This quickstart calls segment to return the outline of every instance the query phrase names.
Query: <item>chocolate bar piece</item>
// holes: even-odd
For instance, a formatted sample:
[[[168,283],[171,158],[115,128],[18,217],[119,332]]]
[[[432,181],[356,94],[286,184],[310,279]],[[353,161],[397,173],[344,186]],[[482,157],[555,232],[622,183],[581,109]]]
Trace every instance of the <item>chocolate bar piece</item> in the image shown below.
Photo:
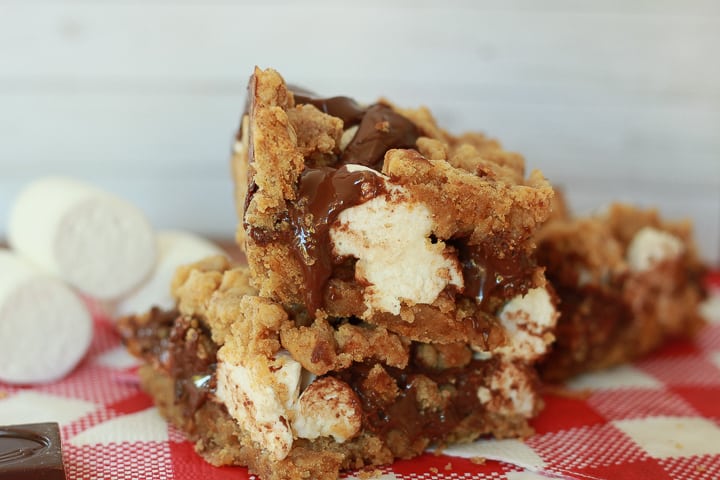
[[[66,477],[63,463],[59,428],[57,423],[37,423],[0,427],[0,480],[22,480],[26,479],[39,480],[64,480]]]

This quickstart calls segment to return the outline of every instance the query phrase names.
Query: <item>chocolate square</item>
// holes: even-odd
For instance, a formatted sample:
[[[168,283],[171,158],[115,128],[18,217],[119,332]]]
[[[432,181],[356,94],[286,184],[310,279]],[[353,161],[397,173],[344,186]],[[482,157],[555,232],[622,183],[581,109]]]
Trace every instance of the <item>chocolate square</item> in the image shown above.
[[[62,455],[59,427],[57,423],[37,423],[20,425],[0,426],[0,480],[62,480],[66,479]]]

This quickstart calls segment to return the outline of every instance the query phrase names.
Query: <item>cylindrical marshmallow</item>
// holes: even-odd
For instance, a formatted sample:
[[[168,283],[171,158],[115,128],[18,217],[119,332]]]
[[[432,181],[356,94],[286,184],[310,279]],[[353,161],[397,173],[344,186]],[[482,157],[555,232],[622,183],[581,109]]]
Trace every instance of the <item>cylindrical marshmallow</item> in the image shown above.
[[[21,384],[49,382],[60,379],[72,370],[83,357],[88,349],[92,338],[92,319],[84,304],[74,292],[58,279],[48,276],[8,250],[0,249],[0,330],[0,381]]]
[[[159,250],[157,263],[154,270],[146,283],[117,304],[115,315],[118,317],[145,312],[154,306],[164,309],[172,309],[175,303],[170,293],[171,280],[176,270],[179,266],[197,261],[209,256],[223,254],[222,249],[216,245],[201,237],[191,233],[178,231],[161,231],[157,236]]]
[[[113,195],[78,181],[64,178],[45,178],[32,183],[21,192],[11,211],[8,238],[12,248],[39,266],[60,277],[89,296],[101,299],[114,299],[130,291],[142,282],[153,269],[157,253],[155,235],[146,217],[131,204]]]

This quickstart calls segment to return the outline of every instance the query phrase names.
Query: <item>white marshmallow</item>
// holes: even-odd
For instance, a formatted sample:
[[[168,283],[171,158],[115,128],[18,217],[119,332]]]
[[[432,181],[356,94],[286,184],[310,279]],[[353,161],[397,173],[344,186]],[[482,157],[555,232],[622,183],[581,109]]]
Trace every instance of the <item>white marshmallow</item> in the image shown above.
[[[682,254],[684,250],[683,242],[672,234],[650,227],[644,227],[636,233],[628,247],[627,254],[627,261],[631,270],[637,272],[647,271],[663,261],[676,258]]]
[[[216,395],[219,400],[224,403],[233,418],[250,433],[252,440],[263,446],[277,461],[285,458],[291,450],[294,438],[290,423],[290,412],[298,397],[302,366],[288,355],[280,355],[274,362],[272,378],[268,378],[268,373],[262,365],[254,364],[246,365],[234,364],[220,360],[217,370],[217,384]]]
[[[223,249],[201,237],[188,232],[172,231],[162,231],[157,234],[158,252],[158,259],[149,279],[129,295],[123,299],[116,305],[115,316],[118,317],[147,311],[154,306],[164,309],[172,309],[176,303],[170,292],[171,280],[177,268],[182,265],[191,263],[213,255],[223,255]]]
[[[92,334],[92,319],[84,304],[73,291],[58,280],[42,273],[19,257],[6,250],[0,250],[0,331],[0,381],[20,384],[50,382],[60,379],[72,370],[83,357],[90,345]]]
[[[361,427],[362,413],[358,398],[349,385],[332,377],[316,377],[308,372],[286,351],[281,351],[265,365],[266,358],[258,362],[247,361],[244,365],[225,361],[221,348],[218,363],[216,398],[225,405],[233,418],[250,433],[251,438],[266,449],[277,460],[285,458],[291,450],[295,438],[314,439],[323,436],[332,436],[337,442],[342,443],[357,434]]]
[[[135,288],[150,273],[156,260],[157,248],[153,230],[144,215],[131,204],[115,196],[75,180],[53,177],[35,181],[22,191],[11,210],[8,233],[9,243],[16,251],[50,272],[60,277],[89,296],[105,300],[117,298]]]
[[[386,181],[388,196],[379,196],[359,205],[342,211],[330,232],[335,254],[342,256],[352,256],[358,259],[356,266],[356,278],[369,284],[365,291],[368,316],[375,310],[399,314],[402,301],[412,304],[431,304],[444,288],[450,284],[463,288],[462,270],[456,257],[446,252],[444,243],[440,241],[433,244],[429,238],[432,231],[432,216],[430,210],[422,203],[410,201],[404,188]],[[348,170],[355,171],[362,167],[348,166]]]

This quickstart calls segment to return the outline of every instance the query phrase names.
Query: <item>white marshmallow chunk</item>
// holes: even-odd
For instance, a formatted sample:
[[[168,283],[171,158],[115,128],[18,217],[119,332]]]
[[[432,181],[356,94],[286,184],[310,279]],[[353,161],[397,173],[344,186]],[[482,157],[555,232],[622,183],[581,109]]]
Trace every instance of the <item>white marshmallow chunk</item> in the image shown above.
[[[231,363],[224,360],[221,348],[218,363],[216,398],[225,405],[233,418],[249,432],[252,439],[266,449],[277,461],[285,458],[291,450],[295,438],[314,439],[323,436],[332,436],[336,441],[341,443],[356,435],[361,428],[362,414],[359,400],[348,384],[331,377],[316,377],[303,369],[286,351],[281,351],[264,366],[262,361],[245,365]]]
[[[13,249],[48,271],[60,277],[89,296],[105,300],[115,299],[135,288],[148,276],[154,266],[157,250],[154,232],[144,215],[131,204],[115,196],[75,180],[63,178],[46,178],[34,182],[24,189],[16,200],[11,211],[8,232],[9,242]]]
[[[176,303],[170,292],[170,286],[173,275],[179,266],[197,261],[209,256],[223,254],[222,249],[208,240],[189,232],[173,231],[162,231],[157,233],[158,257],[155,267],[147,281],[116,305],[115,316],[118,317],[147,311],[154,306],[164,309],[172,309]]]
[[[313,439],[324,436],[332,436],[337,442],[341,443],[356,435],[360,430],[362,422],[362,413],[359,400],[349,385],[333,377],[323,377],[310,384],[300,397],[296,414],[292,424],[297,436],[302,438]]]
[[[25,384],[51,382],[62,378],[76,366],[88,350],[92,336],[92,318],[84,304],[73,291],[56,278],[48,276],[18,256],[4,249],[0,249],[0,326],[0,381],[18,384]]]
[[[330,231],[335,254],[342,256],[352,256],[358,259],[356,266],[356,278],[370,285],[365,290],[367,309],[366,316],[376,310],[399,315],[401,302],[413,304],[431,304],[448,284],[463,288],[462,270],[456,256],[447,253],[443,241],[431,242],[432,221],[431,212],[424,204],[410,201],[404,188],[386,181],[387,195],[374,198],[362,204],[343,210]],[[347,166],[352,171],[364,168],[356,166]]]
[[[637,272],[641,272],[649,270],[663,261],[673,259],[678,257],[684,252],[684,246],[681,240],[669,233],[650,227],[644,227],[636,233],[629,245],[626,256],[627,261],[631,270]]]
[[[217,384],[216,397],[225,404],[232,417],[241,425],[248,430],[253,441],[265,447],[275,460],[280,460],[286,457],[292,448],[294,437],[290,424],[291,411],[298,398],[302,366],[288,355],[278,355],[269,371],[257,364],[247,366],[220,361],[217,370]]]

